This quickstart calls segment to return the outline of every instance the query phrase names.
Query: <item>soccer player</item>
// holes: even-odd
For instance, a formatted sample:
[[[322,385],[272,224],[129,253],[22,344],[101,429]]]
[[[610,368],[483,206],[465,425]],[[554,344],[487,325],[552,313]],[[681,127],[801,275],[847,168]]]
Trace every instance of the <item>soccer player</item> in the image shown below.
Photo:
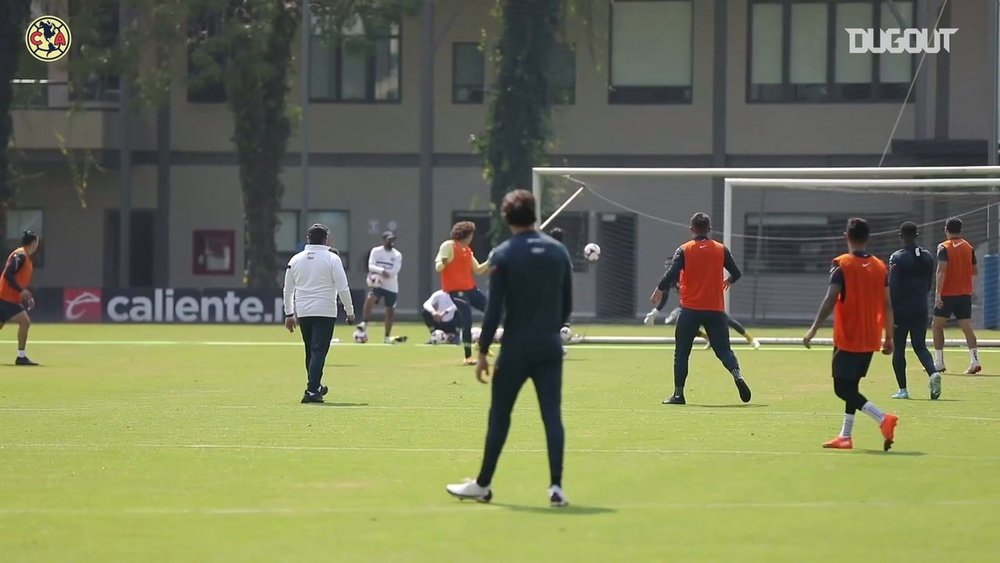
[[[0,282],[0,327],[11,321],[18,323],[18,349],[15,366],[34,366],[39,365],[26,357],[26,347],[31,321],[27,311],[34,307],[34,300],[29,288],[33,273],[33,263],[31,257],[37,252],[40,242],[38,235],[31,231],[25,230],[22,237],[22,244],[8,256]]]
[[[329,388],[321,384],[325,364],[338,314],[337,298],[342,302],[349,322],[354,321],[354,309],[347,276],[340,257],[329,245],[329,231],[323,224],[314,224],[308,229],[306,247],[289,261],[285,276],[283,293],[285,318],[285,326],[289,332],[294,332],[297,323],[300,327],[305,349],[305,362],[307,373],[307,385],[301,403],[323,403]]]
[[[808,349],[820,326],[833,311],[834,317],[834,345],[832,372],[835,394],[845,402],[845,417],[841,432],[837,437],[823,444],[824,448],[853,449],[852,430],[856,411],[860,410],[873,418],[879,425],[884,441],[884,450],[888,451],[893,443],[898,418],[895,414],[884,413],[860,393],[859,387],[869,368],[874,352],[881,349],[884,355],[893,352],[893,312],[889,295],[887,269],[884,263],[865,251],[871,228],[863,218],[853,218],[848,221],[845,237],[849,251],[833,259],[828,290],[812,325],[803,338],[803,343]]]
[[[441,273],[441,288],[451,296],[456,305],[461,329],[466,365],[475,365],[476,361],[472,357],[472,308],[485,312],[487,298],[476,286],[474,274],[482,275],[488,270],[490,261],[480,264],[474,255],[470,245],[475,234],[475,225],[471,222],[456,222],[451,231],[451,239],[441,244],[435,260],[435,270]]]
[[[431,332],[436,330],[440,330],[447,334],[450,340],[457,335],[457,327],[455,321],[457,307],[449,295],[444,290],[437,290],[423,303],[422,310],[422,316],[425,324]]]
[[[977,339],[971,324],[972,309],[973,279],[978,273],[977,259],[972,245],[961,236],[963,222],[958,218],[951,218],[946,221],[945,231],[947,239],[938,246],[934,318],[932,325],[935,354],[935,369],[939,372],[945,372],[944,349],[944,328],[949,319],[954,316],[965,336],[970,356],[970,365],[965,374],[976,374],[982,370],[978,354]]]
[[[559,329],[569,318],[572,307],[572,264],[564,246],[535,229],[536,205],[534,196],[526,190],[514,190],[504,197],[500,210],[514,235],[495,250],[491,269],[489,302],[482,328],[476,374],[478,379],[485,383],[484,375],[489,375],[488,352],[502,316],[504,320],[504,344],[497,359],[492,384],[489,418],[484,457],[477,480],[447,486],[448,493],[459,498],[489,502],[492,497],[491,483],[511,422],[511,413],[521,388],[528,378],[533,380],[546,433],[550,474],[549,502],[552,507],[567,506],[568,502],[561,486],[564,448],[564,431],[561,419],[562,352]]]
[[[385,313],[384,342],[388,344],[399,342],[405,342],[405,336],[394,339],[391,335],[399,289],[398,277],[402,266],[402,254],[394,246],[397,237],[392,231],[385,231],[382,236],[383,244],[372,248],[369,255],[368,266],[368,273],[381,276],[381,285],[371,288],[364,305],[362,321],[357,327],[362,331],[366,331],[372,308],[384,300],[385,306]]]
[[[727,325],[746,339],[747,343],[756,350],[760,348],[760,343],[746,329],[740,322],[732,318],[727,315]],[[652,326],[655,322],[657,314],[661,312],[666,304],[669,294],[669,288],[665,289],[659,302],[654,307],[644,318],[644,324]],[[677,306],[666,318],[664,324],[671,324],[679,318],[682,308]],[[711,342],[709,341],[706,333],[699,329],[696,334],[700,337],[706,340],[705,350],[711,348]]]
[[[915,223],[908,221],[900,225],[899,234],[903,247],[892,254],[889,260],[889,287],[894,319],[894,349],[892,362],[899,390],[892,398],[909,399],[906,380],[906,342],[909,337],[912,348],[929,377],[930,399],[937,400],[941,393],[941,376],[935,368],[933,359],[926,345],[926,335],[928,320],[927,296],[932,287],[934,275],[934,258],[929,251],[917,245],[918,228]]]
[[[724,294],[742,275],[730,251],[724,245],[708,238],[711,231],[710,217],[700,211],[692,216],[690,226],[693,239],[679,247],[675,252],[671,263],[650,298],[654,305],[660,304],[670,287],[679,287],[681,311],[675,330],[674,378],[675,390],[662,404],[685,404],[684,387],[688,373],[689,358],[694,339],[700,329],[704,328],[715,354],[732,376],[742,401],[747,404],[751,399],[751,391],[741,374],[738,360],[731,347],[728,329],[728,316],[725,311]],[[724,268],[730,276],[724,280],[721,275]]]

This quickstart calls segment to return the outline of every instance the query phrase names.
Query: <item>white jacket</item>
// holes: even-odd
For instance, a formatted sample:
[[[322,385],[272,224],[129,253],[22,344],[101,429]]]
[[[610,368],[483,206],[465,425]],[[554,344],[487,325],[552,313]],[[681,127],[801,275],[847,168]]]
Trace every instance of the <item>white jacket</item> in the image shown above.
[[[337,305],[338,295],[348,316],[355,315],[347,276],[340,257],[327,246],[307,244],[303,250],[291,258],[286,271],[283,292],[285,314],[300,317],[336,317],[338,312]]]

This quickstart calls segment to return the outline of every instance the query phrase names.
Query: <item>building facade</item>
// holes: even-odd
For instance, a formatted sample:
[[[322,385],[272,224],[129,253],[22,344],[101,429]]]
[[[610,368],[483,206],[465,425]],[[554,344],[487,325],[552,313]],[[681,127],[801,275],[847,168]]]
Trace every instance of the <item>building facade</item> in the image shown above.
[[[986,164],[994,128],[995,15],[988,0],[947,2],[938,26],[958,29],[947,52],[927,55],[849,54],[847,28],[934,27],[942,1],[814,0],[601,0],[589,14],[577,14],[566,23],[553,64],[553,142],[549,164],[579,166],[876,166],[884,155],[886,165]],[[124,136],[115,81],[102,82],[82,109],[70,113],[65,71],[58,63],[19,79],[13,157],[22,179],[8,239],[28,225],[42,231],[46,247],[35,278],[39,286],[229,288],[243,285],[243,214],[229,112],[222,92],[189,85],[182,55],[168,111],[130,115]],[[290,103],[298,105],[304,85],[309,90],[309,218],[331,226],[335,245],[345,253],[352,283],[363,287],[367,253],[384,230],[396,230],[403,261],[400,310],[414,312],[436,282],[428,261],[455,219],[482,219],[488,209],[488,188],[470,139],[485,130],[493,70],[488,52],[498,35],[489,0],[437,0],[431,12],[403,19],[368,51],[356,52],[313,39],[307,80],[294,76]],[[588,193],[564,218],[576,237],[618,246],[606,269],[579,266],[579,311],[613,318],[637,313],[669,254],[686,236],[679,224],[698,209],[721,215],[720,183],[696,179],[667,183],[654,179],[621,178],[593,185],[608,201]],[[303,239],[299,128],[290,138],[277,243],[286,258]],[[124,199],[132,212],[128,274],[123,276],[118,221]],[[834,197],[804,206],[770,204],[775,211],[802,213],[818,205],[830,216],[853,211]],[[433,154],[431,183],[421,196],[421,151]],[[128,182],[122,182],[121,152],[123,137],[129,144]],[[421,112],[433,98],[431,130],[421,128]],[[899,198],[881,199],[886,210],[910,211]],[[631,294],[603,306],[595,296],[599,293]],[[431,195],[429,216],[420,213],[422,196]],[[430,42],[422,31],[429,21],[434,26]],[[420,244],[421,233],[434,242],[432,249]],[[78,151],[72,166],[64,151]],[[639,212],[666,220],[647,222]],[[750,210],[739,208],[736,216],[745,219]]]

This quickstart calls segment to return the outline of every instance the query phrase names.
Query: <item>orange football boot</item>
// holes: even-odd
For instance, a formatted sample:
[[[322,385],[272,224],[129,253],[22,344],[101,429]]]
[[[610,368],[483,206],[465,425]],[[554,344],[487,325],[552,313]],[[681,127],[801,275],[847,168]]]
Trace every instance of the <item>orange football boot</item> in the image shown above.
[[[828,441],[823,444],[823,448],[832,449],[853,449],[853,441],[851,437],[838,436],[833,439]]]
[[[884,438],[884,451],[889,451],[894,441],[894,432],[899,420],[898,416],[894,414],[886,413],[880,426],[881,432]]]

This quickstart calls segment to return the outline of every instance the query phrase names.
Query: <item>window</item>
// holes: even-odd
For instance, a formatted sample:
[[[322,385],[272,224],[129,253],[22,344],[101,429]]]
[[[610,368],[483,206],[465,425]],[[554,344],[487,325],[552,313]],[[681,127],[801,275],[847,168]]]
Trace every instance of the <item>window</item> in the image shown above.
[[[678,1],[619,0],[611,4],[611,43],[609,104],[645,104],[690,103],[692,98],[692,2],[688,0]]]
[[[209,17],[196,23],[189,34],[192,38],[188,45],[187,62],[187,100],[192,103],[225,103],[227,99],[223,72],[226,62],[225,46],[216,38],[221,30],[221,18]]]
[[[400,98],[400,24],[392,24],[380,32],[366,35],[364,24],[360,18],[355,18],[345,30],[340,41],[333,45],[324,35],[321,20],[315,20],[310,46],[309,92],[311,101],[356,102],[398,102]]]
[[[98,61],[86,76],[81,76],[70,64],[70,81],[69,96],[72,101],[105,102],[117,102],[120,98],[120,84],[117,67],[119,48],[119,7],[117,2],[85,3],[81,0],[71,0],[69,4],[70,22],[86,8],[87,14],[86,19],[92,26],[77,27],[73,29],[73,45],[70,53],[84,48],[90,52],[89,60]]]
[[[888,3],[878,0],[751,0],[749,21],[748,86],[748,102],[890,102],[904,100],[913,74],[914,57],[910,54],[853,54],[849,52],[850,37],[845,28],[879,29],[909,27],[913,25],[913,0],[895,0],[894,4],[903,20],[899,22]]]
[[[561,228],[564,233],[563,243],[566,247],[572,260],[574,271],[581,272],[586,270],[589,263],[583,256],[583,248],[589,241],[588,229],[589,225],[587,212],[561,212],[546,228],[546,233],[555,228]],[[543,222],[549,218],[545,217]]]
[[[44,214],[42,209],[11,209],[6,212],[7,229],[4,237],[5,241],[4,258],[15,249],[21,246],[24,230],[30,230],[42,237],[41,243],[37,252],[32,258],[32,263],[37,268],[44,267]]]
[[[301,226],[299,220],[301,213],[297,210],[284,210],[277,213],[278,224],[275,234],[275,242],[279,261],[282,266],[296,253],[303,249],[305,242],[305,233],[308,226],[318,222],[328,227],[331,239],[331,246],[338,249],[339,254],[343,260],[345,269],[349,270],[350,242],[350,211],[335,210],[325,211],[310,211],[307,225]]]
[[[195,275],[234,275],[235,234],[234,230],[194,230],[193,237],[192,270]]]
[[[574,45],[557,43],[553,48],[549,74],[550,80],[550,99],[552,104],[558,105],[563,104],[570,105],[575,103],[576,69],[576,54]]]
[[[775,213],[765,214],[749,213],[745,216],[744,231],[745,235],[743,251],[747,273],[789,274],[793,273],[826,275],[829,270],[832,258],[843,252],[843,240],[840,236],[848,219],[854,215],[843,213],[820,214],[812,213]],[[873,232],[894,232],[906,216],[898,214],[865,214]],[[893,237],[873,237],[868,250],[875,255],[887,256],[898,248],[898,240]]]
[[[453,44],[453,57],[452,74],[453,86],[452,99],[453,103],[481,104],[485,97],[485,87],[484,54],[477,43],[462,42]]]
[[[19,49],[17,72],[12,83],[12,107],[48,107],[49,100],[48,63],[43,62],[32,56],[27,49]]]

